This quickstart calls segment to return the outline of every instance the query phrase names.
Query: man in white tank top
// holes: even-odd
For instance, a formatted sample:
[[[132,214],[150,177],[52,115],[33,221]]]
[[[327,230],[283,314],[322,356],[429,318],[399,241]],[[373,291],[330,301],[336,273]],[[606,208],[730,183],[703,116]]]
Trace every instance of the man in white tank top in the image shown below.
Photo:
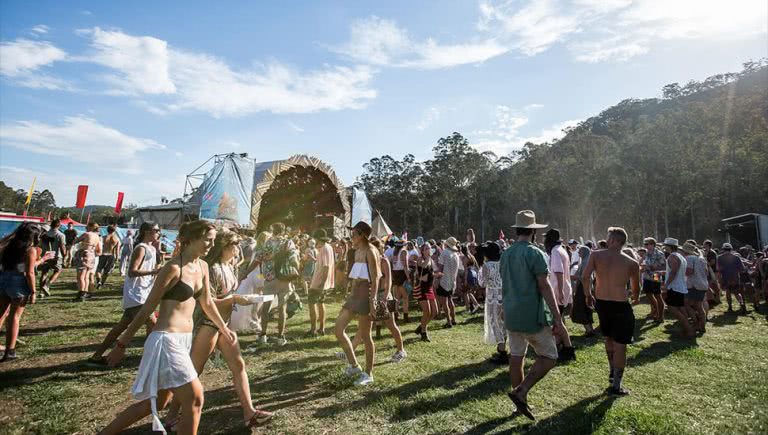
[[[667,259],[666,276],[662,289],[666,291],[666,303],[669,310],[680,322],[681,328],[685,337],[694,337],[694,332],[689,323],[687,313],[684,308],[685,304],[685,298],[688,292],[686,283],[685,272],[687,265],[686,259],[678,252],[679,246],[678,240],[669,237],[664,240],[663,247],[665,252],[669,254]]]
[[[139,243],[132,252],[126,279],[123,288],[123,315],[119,322],[111,330],[89,359],[88,363],[106,366],[106,361],[102,354],[111,347],[130,324],[138,313],[148,297],[160,268],[157,264],[157,251],[151,244],[160,238],[160,229],[158,225],[146,222],[141,225],[139,232]],[[148,319],[146,324],[147,336],[155,325],[154,313]]]

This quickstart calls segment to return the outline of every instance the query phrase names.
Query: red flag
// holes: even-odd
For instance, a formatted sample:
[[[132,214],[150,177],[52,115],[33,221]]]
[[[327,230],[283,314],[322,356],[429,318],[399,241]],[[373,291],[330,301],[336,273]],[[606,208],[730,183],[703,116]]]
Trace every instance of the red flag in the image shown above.
[[[88,225],[90,220],[90,216],[91,214],[89,211],[89,214],[87,216],[86,225]]]
[[[500,229],[499,240],[506,240],[502,229],[501,231]]]
[[[88,185],[80,185],[78,186],[77,197],[76,208],[84,208],[85,206],[88,189]]]
[[[119,215],[121,212],[124,197],[124,193],[122,192],[118,192],[117,201],[115,207],[115,213]]]

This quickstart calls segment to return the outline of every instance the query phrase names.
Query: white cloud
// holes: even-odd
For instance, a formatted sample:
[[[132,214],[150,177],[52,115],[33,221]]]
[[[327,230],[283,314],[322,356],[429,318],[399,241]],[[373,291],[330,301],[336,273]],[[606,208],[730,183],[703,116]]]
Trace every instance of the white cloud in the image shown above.
[[[79,31],[91,38],[94,52],[87,60],[95,62],[117,72],[107,77],[116,87],[108,92],[114,95],[141,95],[146,98],[135,103],[152,113],[159,114],[182,110],[195,110],[209,113],[216,117],[237,116],[264,111],[279,113],[309,113],[324,110],[358,109],[365,106],[367,101],[376,97],[376,92],[369,87],[374,73],[371,68],[364,66],[345,67],[339,66],[327,66],[315,71],[301,72],[280,63],[257,64],[249,68],[233,69],[224,60],[208,54],[181,50],[169,47],[166,41],[146,36],[133,36],[117,30],[107,31],[97,28]]]
[[[485,0],[480,3],[480,17],[477,28],[495,36],[500,44],[512,47],[527,56],[536,55],[559,43],[564,43],[578,62],[623,61],[647,53],[653,45],[675,40],[699,40],[706,41],[731,40],[765,34],[768,26],[768,4],[763,0],[745,0],[736,3],[713,0],[593,0],[551,0],[497,1]]]
[[[416,127],[417,130],[424,131],[440,118],[441,113],[439,109],[433,106],[428,108],[424,113],[419,123]]]
[[[0,43],[0,73],[9,77],[21,77],[26,76],[42,67],[49,65],[57,61],[64,60],[67,56],[66,52],[56,47],[48,41],[34,41],[21,38],[11,42],[4,42]]]
[[[351,26],[349,41],[340,46],[332,47],[332,50],[358,62],[370,65],[425,69],[435,69],[451,67],[458,65],[480,63],[507,52],[508,48],[501,45],[492,38],[456,44],[441,44],[431,38],[421,42],[413,40],[405,29],[400,28],[394,21],[374,16],[357,20]]]
[[[171,56],[171,77],[178,89],[175,101],[168,107],[173,110],[188,109],[208,112],[217,117],[230,116],[239,116],[255,112],[268,111],[276,113],[309,113],[325,110],[357,109],[364,107],[368,100],[375,98],[377,92],[368,88],[374,72],[366,66],[348,67],[328,66],[321,70],[302,73],[276,62],[240,71],[233,70],[224,61],[209,55],[177,51],[172,51]]]
[[[533,103],[525,106],[524,107],[524,111],[531,111],[540,109],[544,107],[544,105],[542,104],[537,103]]]
[[[579,120],[571,120],[560,122],[543,129],[536,135],[521,135],[519,131],[529,123],[529,117],[520,114],[508,106],[500,105],[495,108],[493,128],[472,132],[476,139],[470,142],[480,151],[492,151],[498,155],[505,155],[520,148],[527,142],[538,143],[551,142],[564,136],[563,129],[577,125]]]
[[[39,35],[46,34],[49,32],[50,28],[46,25],[41,24],[33,27],[32,26],[31,33]]]
[[[295,132],[300,133],[306,132],[305,131],[305,129],[294,123],[288,120],[285,121],[285,122],[288,127]]]
[[[169,76],[169,55],[166,41],[146,36],[139,37],[128,35],[119,31],[109,31],[95,27],[94,29],[80,30],[79,33],[91,37],[91,45],[95,52],[90,56],[90,60],[119,72],[119,75],[108,76],[109,81],[116,85],[119,92],[152,94],[171,94],[177,91]]]
[[[151,150],[166,148],[153,140],[130,136],[117,130],[99,123],[94,119],[83,116],[65,117],[61,125],[53,125],[37,121],[17,121],[13,123],[3,124],[0,128],[0,144],[25,150],[34,153],[68,158],[76,162],[85,162],[91,164],[99,164],[103,168],[122,172],[133,173],[140,172],[135,158],[138,153]]]

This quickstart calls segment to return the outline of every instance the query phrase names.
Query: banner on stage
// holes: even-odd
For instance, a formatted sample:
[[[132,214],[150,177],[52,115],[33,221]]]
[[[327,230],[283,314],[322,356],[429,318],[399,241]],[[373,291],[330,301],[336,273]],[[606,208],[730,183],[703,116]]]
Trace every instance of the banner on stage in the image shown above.
[[[254,161],[236,154],[232,154],[225,157],[219,162],[206,174],[203,182],[200,187],[202,197],[200,211],[200,219],[229,222],[244,226],[250,225],[251,205],[254,176]]]

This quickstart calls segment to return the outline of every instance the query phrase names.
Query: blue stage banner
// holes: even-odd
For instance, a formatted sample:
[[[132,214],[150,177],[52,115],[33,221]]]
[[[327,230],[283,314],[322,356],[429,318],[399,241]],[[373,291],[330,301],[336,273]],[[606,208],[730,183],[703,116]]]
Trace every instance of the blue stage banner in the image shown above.
[[[248,226],[250,222],[252,193],[254,181],[254,163],[252,159],[242,157],[236,154],[232,154],[225,157],[212,168],[206,175],[200,187],[202,195],[200,211],[200,218],[213,221],[234,223],[243,226]]]

